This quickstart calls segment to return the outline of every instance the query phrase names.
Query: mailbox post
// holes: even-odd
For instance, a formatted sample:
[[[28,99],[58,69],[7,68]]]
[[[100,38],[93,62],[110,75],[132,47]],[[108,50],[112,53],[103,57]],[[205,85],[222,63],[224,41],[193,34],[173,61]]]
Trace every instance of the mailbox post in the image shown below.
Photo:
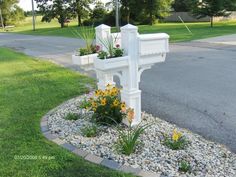
[[[96,28],[96,44],[106,51],[106,47],[104,45],[100,40],[113,40],[115,46],[118,43],[124,51],[124,56],[122,57],[101,60],[97,58],[94,58],[93,63],[93,67],[97,75],[98,81],[98,88],[104,90],[107,84],[115,85],[113,79],[114,75],[119,77],[122,88],[121,93],[121,97],[122,101],[126,102],[127,106],[134,109],[135,115],[132,125],[135,125],[141,122],[141,91],[139,88],[139,84],[142,72],[146,70],[151,68],[154,64],[165,61],[166,54],[169,50],[169,36],[164,33],[151,34],[139,35],[137,27],[130,24],[121,27],[121,33],[111,34],[109,26],[105,25],[101,25]],[[115,36],[119,40],[114,40]]]

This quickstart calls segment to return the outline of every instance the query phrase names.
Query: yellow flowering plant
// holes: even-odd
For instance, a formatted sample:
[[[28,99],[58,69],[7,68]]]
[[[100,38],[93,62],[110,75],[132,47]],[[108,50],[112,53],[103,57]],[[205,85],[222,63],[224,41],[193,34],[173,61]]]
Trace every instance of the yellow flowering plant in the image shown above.
[[[178,131],[175,129],[174,129],[170,137],[166,136],[164,142],[164,144],[168,147],[173,150],[178,150],[183,149],[187,146],[188,142],[186,138],[182,135],[182,133]]]
[[[114,124],[114,122],[119,123],[121,123],[126,114],[126,105],[125,103],[121,101],[120,94],[120,89],[109,84],[108,83],[105,90],[101,90],[99,89],[95,91],[94,96],[88,100],[86,105],[88,109],[89,110],[94,112],[92,118],[96,123],[107,125],[108,124]]]

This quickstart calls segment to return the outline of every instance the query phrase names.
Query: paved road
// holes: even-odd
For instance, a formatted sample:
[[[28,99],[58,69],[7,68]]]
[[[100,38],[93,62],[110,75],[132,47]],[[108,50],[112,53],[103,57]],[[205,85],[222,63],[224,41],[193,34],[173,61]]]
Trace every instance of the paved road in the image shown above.
[[[166,62],[161,64],[156,65],[150,70],[144,72],[141,81],[140,86],[142,90],[142,108],[143,110],[168,121],[175,123],[180,126],[187,128],[208,138],[226,145],[236,153],[236,41],[236,35],[230,35],[223,38],[221,37],[185,43],[171,44],[171,54],[168,54]],[[75,69],[79,69],[71,64],[70,58],[71,52],[83,44],[80,40],[54,37],[40,37],[11,34],[0,34],[0,45],[10,47],[34,56],[46,58],[70,68]]]

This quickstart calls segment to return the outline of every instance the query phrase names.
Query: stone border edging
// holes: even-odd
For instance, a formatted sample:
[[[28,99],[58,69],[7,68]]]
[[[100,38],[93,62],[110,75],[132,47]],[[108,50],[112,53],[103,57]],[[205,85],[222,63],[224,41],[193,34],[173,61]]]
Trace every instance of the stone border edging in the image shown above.
[[[113,160],[106,159],[92,154],[80,149],[73,145],[72,145],[65,141],[60,139],[58,135],[53,133],[49,130],[48,123],[48,116],[54,112],[57,108],[55,108],[50,111],[41,119],[40,126],[42,134],[49,140],[57,144],[73,153],[90,162],[100,165],[104,166],[111,169],[121,171],[126,173],[130,173],[138,176],[145,177],[158,177],[159,175],[155,173],[151,172],[144,171],[139,168],[135,168],[128,166],[124,165],[120,165],[120,164]]]

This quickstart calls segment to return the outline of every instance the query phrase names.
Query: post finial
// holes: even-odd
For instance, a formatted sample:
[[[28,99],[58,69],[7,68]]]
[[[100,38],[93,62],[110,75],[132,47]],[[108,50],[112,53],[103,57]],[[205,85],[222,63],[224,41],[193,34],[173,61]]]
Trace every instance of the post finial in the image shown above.
[[[98,26],[94,29],[99,30],[110,29],[111,27],[107,25],[103,24],[102,24]]]

